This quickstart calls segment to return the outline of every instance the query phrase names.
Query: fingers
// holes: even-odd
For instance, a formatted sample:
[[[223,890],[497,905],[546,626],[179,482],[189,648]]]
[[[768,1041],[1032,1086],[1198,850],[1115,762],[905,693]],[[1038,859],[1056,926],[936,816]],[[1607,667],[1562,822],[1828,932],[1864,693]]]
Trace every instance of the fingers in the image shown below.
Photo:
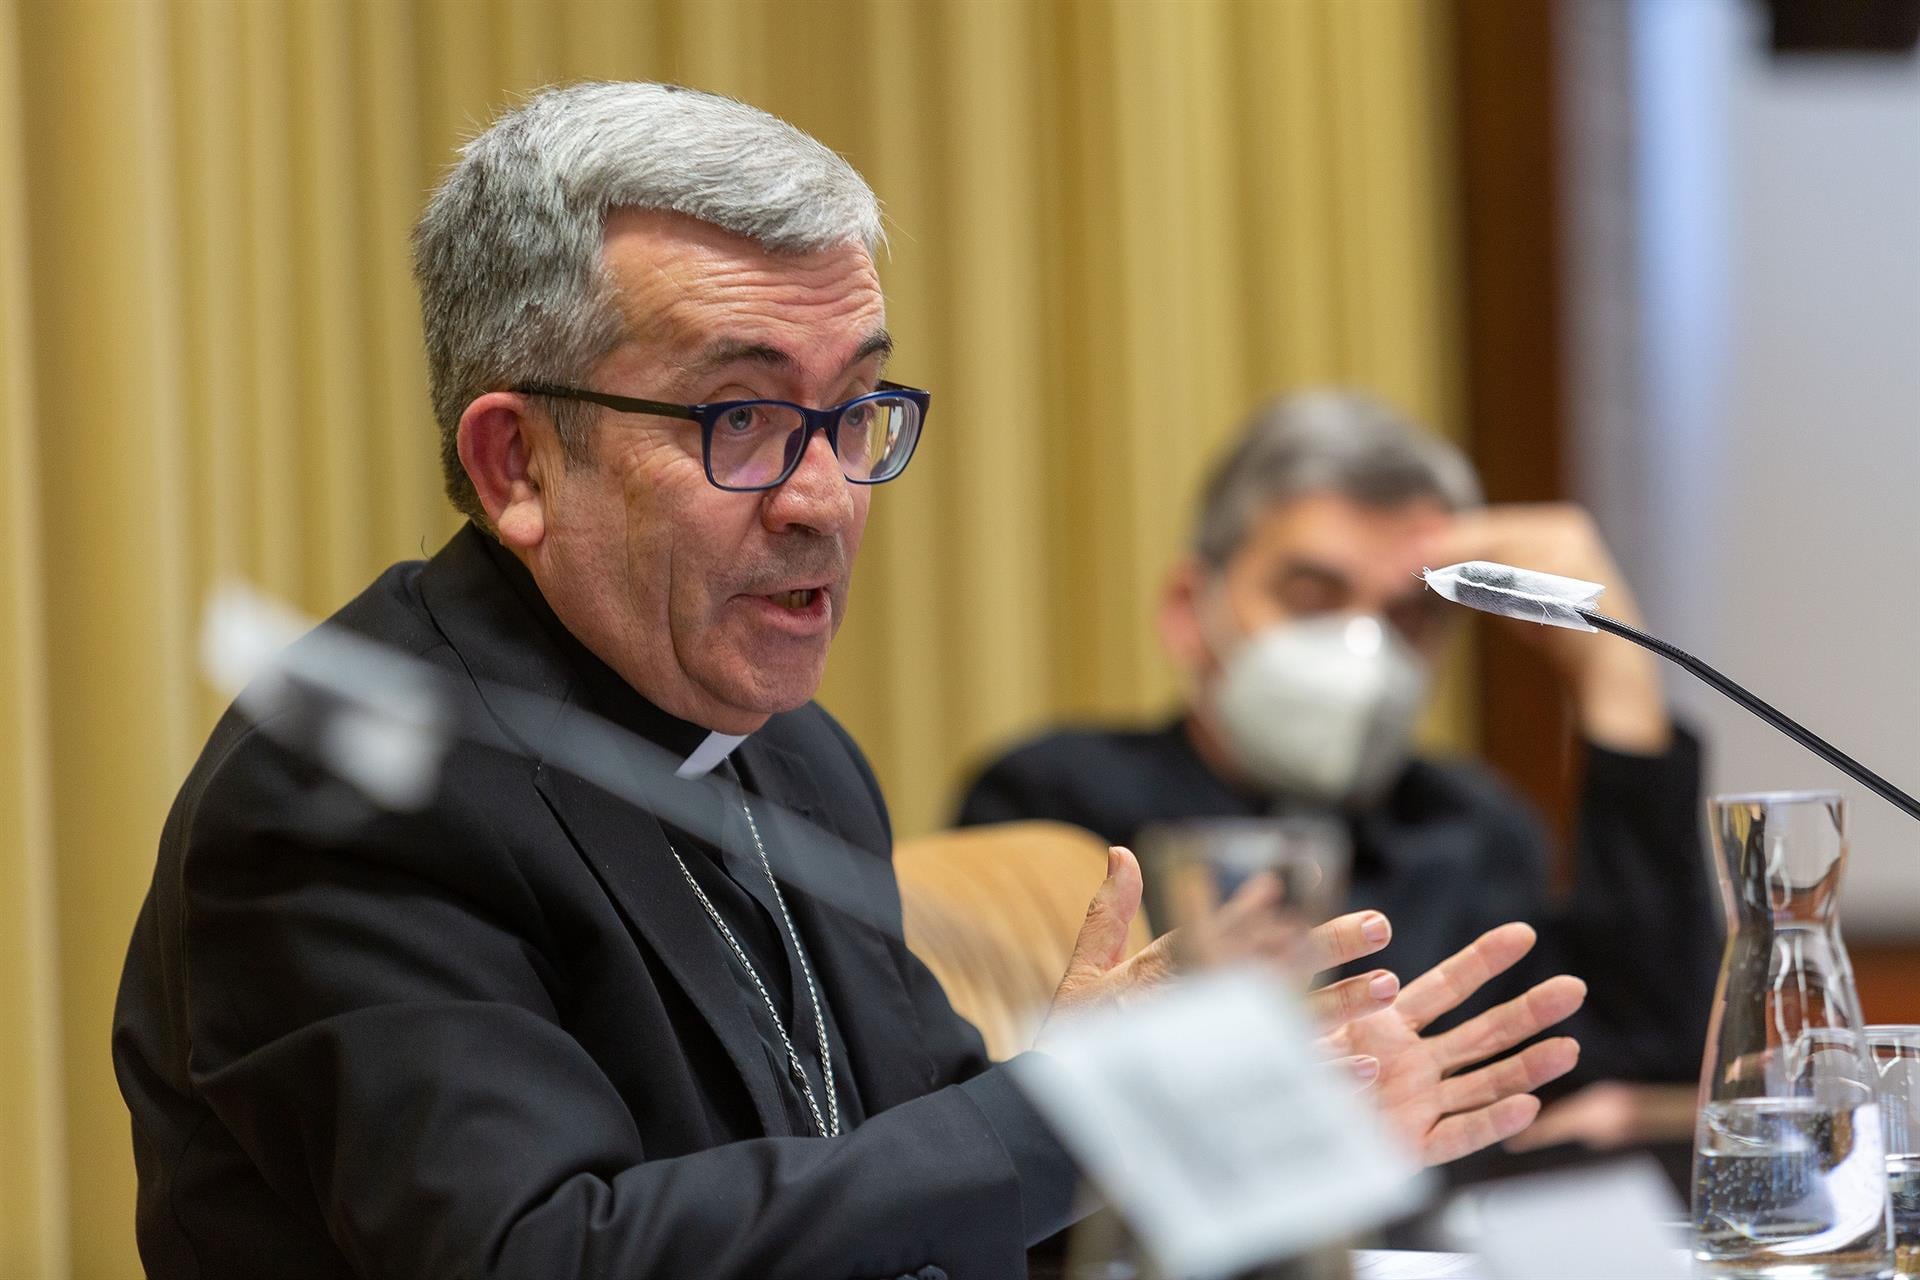
[[[1338,916],[1310,930],[1305,942],[1305,966],[1310,973],[1334,969],[1383,949],[1391,940],[1391,926],[1386,916],[1377,911],[1365,911]]]
[[[1343,980],[1309,992],[1307,998],[1308,1009],[1322,1028],[1330,1029],[1379,1012],[1391,1005],[1400,988],[1397,976],[1385,970],[1377,970],[1370,973]]]
[[[1490,979],[1512,966],[1533,947],[1536,936],[1531,926],[1518,922],[1502,925],[1486,933],[1406,986],[1397,1004],[1400,1016],[1417,1031],[1461,1004]]]
[[[1445,1163],[1512,1137],[1529,1125],[1540,1110],[1540,1101],[1529,1093],[1506,1098],[1477,1110],[1447,1117],[1430,1130],[1422,1146],[1421,1156],[1429,1166]]]
[[[1572,1037],[1559,1037],[1530,1046],[1520,1053],[1475,1071],[1446,1080],[1440,1087],[1439,1100],[1441,1113],[1460,1113],[1485,1107],[1511,1096],[1531,1092],[1569,1072],[1579,1061],[1579,1045]]]
[[[1069,959],[1067,980],[1096,976],[1112,968],[1124,957],[1128,932],[1141,903],[1142,879],[1137,860],[1128,849],[1113,846],[1108,852],[1107,875],[1093,896]]]
[[[1180,971],[1176,953],[1177,941],[1171,933],[1154,940],[1126,962],[1125,990],[1130,993],[1144,991],[1160,985],[1174,977]]]
[[[1478,1015],[1459,1026],[1431,1039],[1431,1049],[1443,1073],[1484,1060],[1528,1039],[1570,1015],[1584,1002],[1587,984],[1566,974],[1543,981],[1523,994]]]

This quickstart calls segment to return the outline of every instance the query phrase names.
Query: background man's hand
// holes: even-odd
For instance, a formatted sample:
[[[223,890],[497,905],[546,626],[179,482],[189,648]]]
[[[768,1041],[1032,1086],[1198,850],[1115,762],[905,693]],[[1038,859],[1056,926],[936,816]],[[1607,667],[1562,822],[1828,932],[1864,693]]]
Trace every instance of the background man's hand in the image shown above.
[[[1692,1137],[1697,1115],[1697,1089],[1690,1085],[1599,1081],[1549,1105],[1533,1125],[1504,1144],[1511,1151],[1524,1152],[1562,1144],[1578,1144],[1591,1150],[1609,1150],[1655,1142],[1685,1142]]]
[[[1599,610],[1630,625],[1641,626],[1640,610],[1589,513],[1571,504],[1497,506],[1461,514],[1428,545],[1428,564],[1435,567],[1471,560],[1487,560],[1606,584]],[[1573,692],[1583,734],[1590,741],[1618,752],[1661,754],[1669,745],[1671,730],[1655,657],[1622,638],[1514,622],[1506,623],[1548,654]]]
[[[1380,1068],[1373,1095],[1388,1123],[1428,1164],[1443,1163],[1517,1135],[1539,1114],[1540,1102],[1530,1092],[1571,1070],[1578,1060],[1578,1043],[1568,1036],[1548,1039],[1488,1066],[1474,1066],[1506,1051],[1572,1014],[1585,999],[1586,985],[1570,975],[1556,976],[1444,1033],[1424,1037],[1421,1030],[1465,1001],[1490,979],[1515,964],[1535,944],[1534,930],[1515,922],[1492,930],[1409,984],[1391,1008],[1340,1027],[1326,1041],[1332,1054],[1376,1059]]]

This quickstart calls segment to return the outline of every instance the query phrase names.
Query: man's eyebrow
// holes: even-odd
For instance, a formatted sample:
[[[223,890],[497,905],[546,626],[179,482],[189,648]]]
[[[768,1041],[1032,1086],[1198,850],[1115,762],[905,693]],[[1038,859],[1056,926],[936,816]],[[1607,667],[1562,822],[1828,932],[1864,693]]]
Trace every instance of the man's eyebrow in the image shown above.
[[[883,362],[892,355],[894,348],[893,340],[888,332],[884,329],[873,332],[861,345],[848,363],[849,368],[860,364],[876,356],[881,358]]]
[[[1351,579],[1343,571],[1323,563],[1307,560],[1290,560],[1281,566],[1279,572],[1274,575],[1276,585],[1282,585],[1291,580],[1304,578],[1318,581],[1342,590],[1351,590]]]
[[[786,351],[768,344],[735,340],[721,340],[696,359],[689,367],[696,374],[710,373],[735,364],[748,363],[782,371],[793,369],[798,363],[794,356]],[[890,334],[883,329],[875,331],[864,340],[847,364],[849,369],[876,356],[884,358],[891,355],[894,345]]]
[[[754,363],[777,369],[789,369],[798,363],[788,352],[767,344],[730,340],[722,340],[711,347],[689,366],[694,373],[706,373],[739,363]]]

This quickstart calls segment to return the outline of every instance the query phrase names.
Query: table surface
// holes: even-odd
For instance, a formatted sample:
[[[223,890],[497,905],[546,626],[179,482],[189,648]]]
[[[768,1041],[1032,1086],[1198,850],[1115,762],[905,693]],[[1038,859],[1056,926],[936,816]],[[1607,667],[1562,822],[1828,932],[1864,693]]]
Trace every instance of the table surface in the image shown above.
[[[1486,1274],[1475,1255],[1462,1253],[1367,1249],[1353,1251],[1353,1280],[1485,1280]]]
[[[1464,1253],[1373,1249],[1363,1249],[1352,1252],[1352,1280],[1491,1280],[1477,1255]],[[1031,1271],[1032,1280],[1057,1280],[1066,1274],[1063,1270],[1050,1269],[1043,1262]],[[1690,1252],[1683,1249],[1675,1250],[1684,1275],[1690,1268]],[[1123,1272],[1111,1264],[1101,1280],[1122,1280]]]

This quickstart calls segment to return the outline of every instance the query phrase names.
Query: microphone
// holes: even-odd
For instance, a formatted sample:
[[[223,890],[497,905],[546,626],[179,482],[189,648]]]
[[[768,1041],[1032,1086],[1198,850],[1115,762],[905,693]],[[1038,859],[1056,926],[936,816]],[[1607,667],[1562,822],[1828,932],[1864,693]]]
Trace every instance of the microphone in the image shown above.
[[[1911,816],[1920,820],[1920,802],[1700,659],[1652,635],[1593,610],[1605,585],[1487,561],[1470,561],[1440,569],[1423,569],[1420,575],[1428,587],[1447,600],[1491,614],[1539,624],[1616,635],[1675,663]]]

